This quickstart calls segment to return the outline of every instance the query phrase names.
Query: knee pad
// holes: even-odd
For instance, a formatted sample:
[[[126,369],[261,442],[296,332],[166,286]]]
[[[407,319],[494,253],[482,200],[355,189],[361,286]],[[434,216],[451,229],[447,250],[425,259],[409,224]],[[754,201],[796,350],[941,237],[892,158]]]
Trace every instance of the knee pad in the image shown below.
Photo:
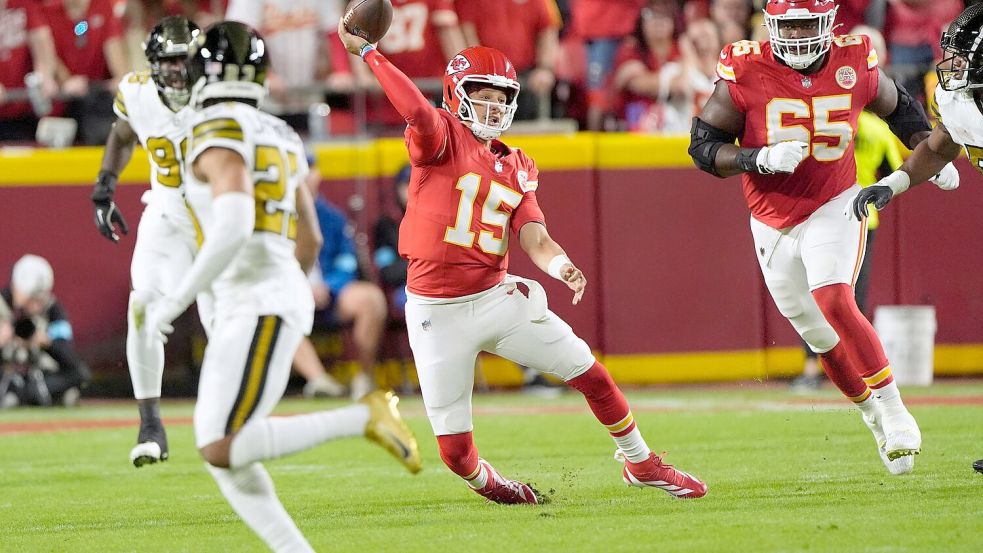
[[[801,299],[796,293],[792,282],[785,280],[768,282],[768,288],[777,307],[782,315],[790,320],[801,315],[804,311],[802,305]]]
[[[834,348],[839,342],[839,337],[833,328],[828,325],[807,330],[801,332],[801,336],[808,345],[812,351],[818,354],[822,354],[827,352]]]

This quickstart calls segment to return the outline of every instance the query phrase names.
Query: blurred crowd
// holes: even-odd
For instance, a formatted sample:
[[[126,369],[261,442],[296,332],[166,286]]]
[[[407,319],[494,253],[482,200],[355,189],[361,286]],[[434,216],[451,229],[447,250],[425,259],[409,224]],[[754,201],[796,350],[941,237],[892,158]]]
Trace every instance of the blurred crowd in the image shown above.
[[[392,0],[395,18],[379,49],[437,101],[446,61],[467,45],[482,44],[502,49],[515,64],[524,86],[516,119],[535,130],[552,119],[574,120],[580,129],[672,133],[687,132],[692,115],[714,88],[716,59],[723,45],[740,40],[767,40],[760,10],[766,0]],[[0,140],[60,144],[46,136],[65,136],[56,129],[67,124],[76,130],[74,143],[102,144],[112,121],[112,95],[117,81],[127,72],[145,67],[141,43],[149,29],[164,15],[182,14],[204,27],[222,18],[242,21],[254,26],[266,39],[271,57],[270,98],[263,108],[279,115],[314,140],[368,130],[376,134],[400,133],[403,124],[361,64],[344,51],[336,34],[337,23],[345,8],[345,0],[0,0]],[[923,101],[932,87],[941,31],[969,3],[962,0],[838,0],[837,35],[858,32],[874,36],[883,67]]]

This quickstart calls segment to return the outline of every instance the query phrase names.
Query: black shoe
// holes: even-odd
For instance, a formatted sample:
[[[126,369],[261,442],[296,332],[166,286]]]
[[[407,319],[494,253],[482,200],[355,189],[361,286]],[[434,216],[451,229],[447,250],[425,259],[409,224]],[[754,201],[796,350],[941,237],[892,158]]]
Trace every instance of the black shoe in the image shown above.
[[[973,467],[976,472],[983,474],[983,459],[980,459],[973,463]]]
[[[160,419],[148,421],[142,421],[138,437],[138,444],[130,451],[130,461],[138,468],[146,464],[151,464],[166,461],[169,456],[166,432]]]

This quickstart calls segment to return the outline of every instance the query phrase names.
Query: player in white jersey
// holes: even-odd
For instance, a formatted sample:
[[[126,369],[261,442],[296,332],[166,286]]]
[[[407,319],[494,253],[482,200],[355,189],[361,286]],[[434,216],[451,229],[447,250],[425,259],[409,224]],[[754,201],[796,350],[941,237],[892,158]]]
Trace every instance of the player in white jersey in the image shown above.
[[[255,108],[266,94],[267,53],[262,39],[250,27],[238,22],[221,22],[208,29],[191,44],[187,64],[187,82],[195,112],[190,121],[185,174],[193,207],[201,216],[205,237],[190,269],[171,292],[146,307],[146,331],[162,337],[173,330],[171,323],[201,291],[209,289],[215,298],[214,314],[204,358],[194,414],[195,442],[219,488],[240,517],[275,551],[313,551],[278,500],[270,478],[260,462],[305,450],[326,441],[349,436],[364,436],[388,449],[413,473],[421,469],[416,440],[395,409],[397,398],[390,392],[374,391],[359,403],[341,409],[287,417],[268,417],[285,390],[292,360],[301,338],[311,330],[314,304],[304,269],[313,265],[321,242],[311,195],[302,183],[308,169],[303,146],[297,134],[280,120]]]
[[[868,215],[868,205],[873,204],[879,211],[893,198],[913,185],[922,183],[958,156],[963,147],[974,167],[983,172],[983,44],[983,4],[976,4],[965,9],[950,25],[940,38],[944,56],[937,66],[938,83],[935,94],[937,124],[928,139],[921,142],[899,169],[872,186],[864,189],[853,199],[852,206],[853,216],[860,220]],[[979,472],[983,472],[983,458],[972,465]]]
[[[130,459],[136,467],[165,460],[169,456],[166,435],[159,412],[164,356],[163,344],[148,334],[136,331],[145,304],[171,290],[191,264],[200,238],[197,225],[185,202],[181,165],[186,146],[184,139],[185,121],[192,111],[186,106],[191,95],[184,82],[184,62],[189,44],[200,31],[195,24],[182,17],[166,17],[151,30],[144,47],[150,70],[127,74],[120,82],[113,108],[118,117],[107,142],[98,179],[92,196],[97,227],[104,236],[115,242],[129,230],[113,199],[117,176],[129,161],[138,141],[147,152],[151,166],[151,189],[144,194],[143,201],[147,206],[142,215],[131,264],[131,291],[128,311],[127,360],[135,397],[138,401],[141,423],[136,446],[131,450]],[[199,313],[208,311],[203,302],[199,302]]]
[[[959,155],[963,148],[974,166],[983,173],[983,44],[983,4],[976,4],[965,9],[950,25],[941,37],[941,47],[945,55],[936,68],[939,81],[935,91],[936,115],[938,122],[928,139],[919,144],[898,170],[858,194],[851,203],[853,215],[860,219],[867,216],[869,203],[881,210],[893,198],[913,185],[922,183]]]

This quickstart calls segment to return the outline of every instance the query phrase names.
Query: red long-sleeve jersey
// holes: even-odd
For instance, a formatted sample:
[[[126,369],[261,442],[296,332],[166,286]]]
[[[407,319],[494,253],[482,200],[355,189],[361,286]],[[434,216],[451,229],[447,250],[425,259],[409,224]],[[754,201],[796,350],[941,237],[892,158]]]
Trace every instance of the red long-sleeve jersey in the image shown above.
[[[517,235],[522,226],[531,222],[545,224],[545,217],[537,202],[538,171],[533,160],[520,151],[495,140],[488,149],[453,115],[430,105],[412,82],[377,51],[371,51],[364,58],[379,81],[388,98],[407,123],[405,138],[412,166],[408,205],[399,232],[399,254],[408,260],[408,290],[422,296],[443,298],[469,295],[491,288],[503,280],[507,271],[510,231]]]

